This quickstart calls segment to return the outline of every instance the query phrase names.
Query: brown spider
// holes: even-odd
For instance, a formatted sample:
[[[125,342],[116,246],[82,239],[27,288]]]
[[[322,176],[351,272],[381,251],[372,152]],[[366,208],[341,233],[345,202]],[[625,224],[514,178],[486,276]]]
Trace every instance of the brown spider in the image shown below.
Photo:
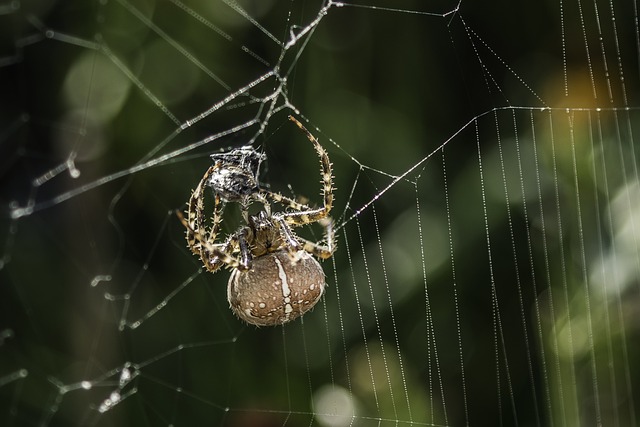
[[[279,325],[295,319],[311,309],[321,299],[325,286],[325,275],[319,263],[312,255],[322,259],[331,257],[335,249],[332,221],[328,215],[333,205],[332,165],[325,150],[311,133],[293,116],[288,117],[304,132],[312,143],[320,159],[321,166],[323,206],[319,208],[312,208],[307,205],[261,187],[258,182],[259,167],[265,156],[248,146],[211,156],[214,163],[206,172],[190,198],[186,218],[177,210],[177,214],[186,229],[186,240],[191,251],[201,259],[205,268],[212,273],[224,265],[232,270],[228,285],[227,294],[230,307],[236,315],[248,323],[259,326],[266,325]],[[216,242],[224,203],[230,201],[240,202],[244,224],[222,242]],[[324,244],[306,240],[294,234],[292,228],[316,222],[324,227]],[[205,187],[212,187],[214,194],[213,224],[207,229],[204,202]],[[248,208],[253,201],[261,202],[265,208],[254,215],[249,215]],[[289,209],[281,212],[271,212],[270,202],[276,202]]]

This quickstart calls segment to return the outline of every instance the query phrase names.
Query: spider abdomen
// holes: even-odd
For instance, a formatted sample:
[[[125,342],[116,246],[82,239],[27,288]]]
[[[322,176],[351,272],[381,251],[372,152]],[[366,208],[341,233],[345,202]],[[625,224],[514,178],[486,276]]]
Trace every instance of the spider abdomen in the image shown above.
[[[279,325],[295,319],[311,309],[319,300],[323,293],[325,285],[325,275],[318,261],[306,251],[300,251],[296,253],[297,261],[293,261],[286,250],[280,250],[257,257],[252,260],[251,269],[244,271],[235,268],[230,277],[228,287],[228,300],[233,311],[238,317],[251,324],[259,326]]]

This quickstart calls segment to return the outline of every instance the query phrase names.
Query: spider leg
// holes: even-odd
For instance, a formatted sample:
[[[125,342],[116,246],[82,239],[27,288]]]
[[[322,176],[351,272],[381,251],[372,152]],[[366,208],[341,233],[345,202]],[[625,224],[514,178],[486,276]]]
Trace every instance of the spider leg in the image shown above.
[[[257,192],[244,199],[241,203],[241,212],[245,223],[249,224],[249,206],[252,202],[256,201],[262,203],[264,207],[264,211],[266,212],[268,216],[271,216],[271,206],[268,199],[270,192],[266,190],[260,189]]]
[[[322,259],[326,259],[330,258],[335,250],[335,238],[333,228],[333,219],[326,217],[318,222],[325,228],[325,237],[326,245],[310,241],[306,239],[296,236],[284,219],[279,214],[274,217],[280,228],[283,239],[287,244],[286,248],[292,259],[297,260],[296,252],[303,250]]]
[[[209,231],[207,239],[209,241],[215,241],[220,225],[222,221],[222,211],[225,205],[221,201],[220,197],[217,195],[215,195],[214,200],[214,204],[212,220],[212,225]],[[205,217],[202,214],[201,217]]]
[[[248,270],[250,268],[252,259],[251,250],[249,245],[247,241],[247,229],[243,227],[243,230],[236,234],[241,257],[240,264],[237,268],[244,270]]]
[[[211,174],[215,172],[215,166],[211,166],[205,173],[198,185],[193,191],[188,203],[187,216],[187,227],[186,239],[192,252],[197,255],[201,255],[201,246],[198,239],[195,237],[198,233],[207,234],[206,230],[204,210],[204,201],[205,187]],[[221,219],[221,213],[222,207],[219,196],[216,195],[214,208],[213,223],[208,235],[207,240],[211,241],[215,240]]]
[[[233,235],[223,244],[213,244],[206,240],[205,236],[202,232],[191,229],[189,224],[180,210],[176,210],[176,214],[181,222],[193,236],[200,246],[200,255],[203,262],[208,271],[215,272],[223,263],[231,268],[247,269],[248,267],[232,255],[230,247],[234,245],[234,240],[240,237]]]
[[[225,264],[232,268],[237,268],[241,270],[246,270],[250,269],[253,258],[251,251],[251,247],[248,242],[248,238],[249,230],[244,226],[241,230],[228,237],[226,241],[222,244],[207,245],[207,250],[213,253],[213,259],[209,263],[217,269],[220,265]],[[239,260],[232,255],[236,251],[240,251],[240,258]],[[226,257],[220,257],[220,253],[226,254]],[[207,259],[212,259],[208,255]],[[206,263],[205,259],[202,260]]]
[[[330,258],[335,250],[331,245],[324,245],[304,239],[302,239],[304,243],[303,250],[321,259],[326,259]]]
[[[220,268],[220,267],[224,265],[224,260],[220,259],[217,255],[213,254],[205,247],[201,249],[200,257],[208,271],[213,272]],[[232,254],[238,246],[238,240],[235,234],[228,237],[223,244],[212,244],[216,249],[226,254]]]
[[[283,217],[288,224],[296,226],[316,222],[326,217],[332,208],[333,202],[333,186],[332,165],[326,151],[312,134],[293,116],[289,116],[289,119],[297,125],[307,136],[312,143],[320,159],[322,180],[322,192],[324,204],[323,207],[316,209],[308,209],[306,206],[298,204],[300,208],[305,207],[306,209],[300,209],[296,212],[289,212],[282,214]]]
[[[306,211],[312,209],[308,205],[300,203],[294,200],[279,193],[275,193],[267,190],[261,189],[261,194],[266,198],[290,208],[294,209],[297,211]]]
[[[333,220],[329,216],[324,218],[318,222],[325,228],[325,239],[326,245],[321,244],[318,242],[313,242],[306,239],[298,238],[303,241],[303,250],[312,254],[321,259],[327,259],[331,257],[335,250],[336,246],[333,225]]]
[[[295,253],[304,247],[299,243],[297,238],[292,231],[289,226],[281,216],[277,215],[278,216],[274,216],[274,221],[278,224],[280,232],[282,238],[286,243],[286,248],[291,258],[295,260]]]

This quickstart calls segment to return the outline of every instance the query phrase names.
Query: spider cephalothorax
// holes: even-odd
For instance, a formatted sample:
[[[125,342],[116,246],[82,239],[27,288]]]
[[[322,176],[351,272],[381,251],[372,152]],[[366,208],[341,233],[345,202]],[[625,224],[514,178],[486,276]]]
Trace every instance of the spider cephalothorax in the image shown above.
[[[191,251],[200,257],[206,270],[214,272],[224,265],[233,270],[228,285],[228,299],[233,312],[247,322],[256,325],[278,325],[297,318],[313,307],[321,298],[325,285],[325,277],[321,266],[312,255],[322,259],[331,257],[335,246],[331,219],[328,215],[333,203],[332,166],[325,150],[305,127],[290,115],[291,120],[304,132],[312,143],[320,159],[321,164],[323,207],[313,208],[277,193],[272,192],[260,186],[258,179],[260,165],[265,156],[248,146],[212,156],[214,163],[206,172],[190,198],[186,218],[178,211],[181,221],[186,228],[186,238]],[[217,240],[223,204],[229,201],[240,202],[242,209],[242,216],[246,224],[221,242]],[[292,228],[315,222],[320,223],[324,228],[324,243],[317,243],[301,238],[293,233]],[[212,187],[214,194],[213,224],[207,229],[204,196],[206,187]],[[261,203],[264,207],[255,215],[249,215],[249,204],[254,201]],[[270,201],[281,204],[286,210],[271,213]]]

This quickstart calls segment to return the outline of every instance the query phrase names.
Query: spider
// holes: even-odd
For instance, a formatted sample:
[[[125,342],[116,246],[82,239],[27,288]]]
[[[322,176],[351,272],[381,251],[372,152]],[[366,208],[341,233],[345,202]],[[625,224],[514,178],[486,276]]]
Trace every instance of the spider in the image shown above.
[[[316,258],[329,259],[335,250],[332,219],[328,216],[333,204],[333,187],[332,166],[327,153],[314,136],[294,116],[288,116],[312,143],[320,159],[321,167],[323,206],[315,209],[278,193],[269,191],[258,183],[259,167],[266,156],[247,146],[211,156],[214,163],[207,171],[191,195],[185,217],[180,211],[176,212],[185,228],[188,246],[194,254],[199,256],[206,270],[213,273],[225,266],[232,270],[228,283],[227,296],[232,311],[241,319],[256,326],[280,325],[296,319],[314,307],[325,291],[325,274]],[[223,209],[225,202],[240,202],[244,225],[221,242],[217,241]],[[294,234],[292,228],[316,222],[323,226],[325,243],[309,241]],[[207,229],[204,201],[206,187],[211,187],[214,194],[214,201],[212,225]],[[249,215],[249,204],[259,201],[264,207],[255,215]],[[271,212],[271,201],[286,207],[282,212]]]

